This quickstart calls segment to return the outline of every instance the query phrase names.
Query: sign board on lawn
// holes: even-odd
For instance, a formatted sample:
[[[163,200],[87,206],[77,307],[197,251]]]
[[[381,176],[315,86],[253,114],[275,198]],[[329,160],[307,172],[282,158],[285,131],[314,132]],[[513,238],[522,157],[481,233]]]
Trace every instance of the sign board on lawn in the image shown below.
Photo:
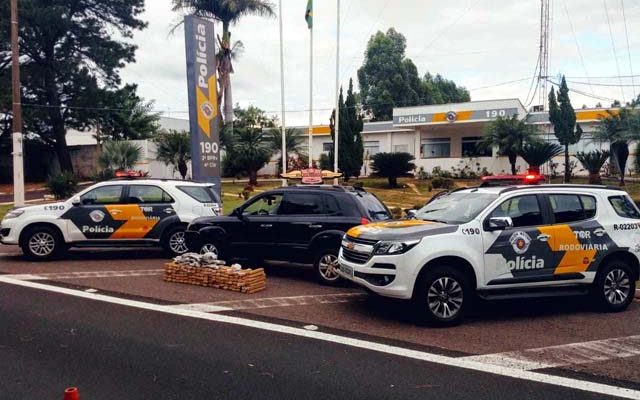
[[[215,188],[219,196],[221,189],[220,183],[221,165],[219,143],[220,122],[217,95],[214,22],[189,15],[184,20],[186,45],[187,74],[191,144],[192,166],[192,180],[203,182],[211,182],[215,184]]]

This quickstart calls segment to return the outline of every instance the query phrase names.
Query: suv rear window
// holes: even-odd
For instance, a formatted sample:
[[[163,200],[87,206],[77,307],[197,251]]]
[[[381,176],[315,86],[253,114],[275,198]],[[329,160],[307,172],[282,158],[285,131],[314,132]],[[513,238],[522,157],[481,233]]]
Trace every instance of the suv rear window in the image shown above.
[[[355,192],[354,195],[357,200],[367,211],[372,220],[376,221],[387,220],[392,218],[388,210],[380,200],[372,194],[367,192]]]
[[[204,203],[221,203],[217,195],[213,189],[213,187],[195,186],[178,186],[177,188],[199,202]]]
[[[640,219],[640,213],[638,209],[634,203],[626,196],[609,196],[609,201],[617,214],[622,217],[636,219]]]
[[[556,223],[567,223],[589,219],[594,217],[596,211],[594,198],[590,196],[569,194],[554,194],[549,196],[549,198]]]

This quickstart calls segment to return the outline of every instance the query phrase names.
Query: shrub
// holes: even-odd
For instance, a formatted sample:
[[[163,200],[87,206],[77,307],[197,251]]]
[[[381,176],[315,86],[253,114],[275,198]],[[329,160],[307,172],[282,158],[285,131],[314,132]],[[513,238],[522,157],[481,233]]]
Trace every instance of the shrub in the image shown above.
[[[68,198],[74,195],[77,191],[78,184],[77,179],[72,173],[68,172],[62,172],[57,174],[51,175],[48,179],[46,183],[46,187],[49,191],[55,198],[59,200]]]
[[[451,172],[442,169],[441,167],[437,166],[432,169],[432,174],[434,177],[451,178]]]
[[[607,161],[610,155],[609,151],[602,151],[596,150],[591,152],[580,152],[576,153],[576,158],[579,160],[585,170],[586,169],[589,173],[589,183],[594,184],[601,184],[600,172],[603,166]]]
[[[108,141],[103,144],[102,151],[98,159],[98,163],[102,168],[116,171],[121,170],[130,170],[139,160],[141,156],[141,148],[132,143],[125,141]]]
[[[398,153],[378,153],[372,156],[372,161],[371,166],[373,173],[381,177],[388,178],[389,186],[393,188],[398,187],[397,180],[398,177],[407,176],[415,169],[415,165],[412,161],[414,160],[414,156],[409,153],[400,152]]]
[[[455,186],[455,182],[450,178],[436,177],[432,179],[431,183],[434,189],[445,189],[449,190],[454,188]]]
[[[320,156],[319,161],[319,166],[321,170],[333,170],[333,162],[326,153],[322,153]]]
[[[529,164],[530,169],[534,169],[534,170],[552,159],[563,152],[563,150],[561,146],[555,143],[547,142],[540,142],[536,141],[536,142],[527,143],[523,145],[518,154]]]

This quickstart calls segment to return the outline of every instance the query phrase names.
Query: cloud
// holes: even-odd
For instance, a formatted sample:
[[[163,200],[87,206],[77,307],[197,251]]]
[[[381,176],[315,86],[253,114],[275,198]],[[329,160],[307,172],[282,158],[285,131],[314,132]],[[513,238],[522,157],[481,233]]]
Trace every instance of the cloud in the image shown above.
[[[394,27],[407,37],[407,56],[413,59],[420,73],[439,73],[463,86],[472,89],[532,76],[538,55],[539,25],[539,3],[498,0],[425,1],[421,0],[342,0],[340,84],[346,86],[350,77],[357,84],[356,71],[361,66],[368,38],[377,31]],[[552,34],[549,73],[553,78],[562,73],[573,78],[570,87],[601,97],[621,99],[623,90],[627,101],[640,88],[588,85],[585,76],[596,77],[618,75],[602,1],[569,0],[552,0]],[[122,72],[124,82],[138,83],[141,96],[156,101],[156,108],[178,117],[187,117],[187,96],[183,30],[179,27],[172,36],[168,32],[180,18],[171,8],[170,0],[148,0],[144,17],[150,27],[133,38],[139,47],[136,63],[128,66]],[[280,116],[279,30],[277,18],[247,17],[232,27],[233,39],[244,42],[245,52],[235,63],[235,73],[232,78],[235,102],[244,106],[252,104]],[[287,124],[308,124],[309,92],[309,33],[304,18],[305,0],[283,0]],[[314,122],[326,124],[335,101],[335,35],[336,1],[316,1],[314,18]],[[620,75],[631,75],[620,1],[607,0],[609,14]],[[626,18],[634,73],[640,75],[640,28],[631,22],[640,20],[640,1],[625,1]],[[472,100],[519,97],[524,103],[532,81],[525,81],[471,91]],[[573,106],[595,105],[598,100],[572,92]],[[631,79],[592,78],[590,83],[631,85]],[[576,47],[577,40],[584,64]],[[640,84],[640,76],[634,82]]]

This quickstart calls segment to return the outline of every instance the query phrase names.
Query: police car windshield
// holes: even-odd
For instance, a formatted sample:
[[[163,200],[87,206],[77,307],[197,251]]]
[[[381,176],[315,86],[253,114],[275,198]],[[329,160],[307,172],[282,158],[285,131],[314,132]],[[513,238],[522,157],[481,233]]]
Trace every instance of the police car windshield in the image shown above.
[[[439,197],[421,209],[416,214],[416,218],[421,220],[434,221],[452,224],[461,224],[469,222],[473,219],[492,202],[497,198],[497,194],[492,194],[472,192],[454,192]]]

